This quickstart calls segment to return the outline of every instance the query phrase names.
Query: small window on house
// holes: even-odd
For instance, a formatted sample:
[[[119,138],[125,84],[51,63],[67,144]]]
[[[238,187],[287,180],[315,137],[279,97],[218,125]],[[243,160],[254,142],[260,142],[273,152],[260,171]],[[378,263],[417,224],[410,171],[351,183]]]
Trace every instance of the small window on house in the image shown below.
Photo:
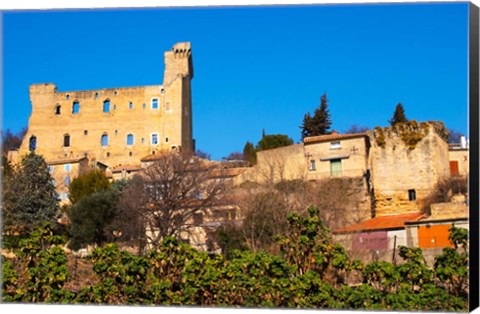
[[[160,90],[161,94],[164,94],[165,92],[165,90],[163,88]]]
[[[151,144],[153,145],[157,145],[158,143],[158,134],[155,133],[151,135]]]
[[[309,169],[311,171],[315,171],[316,169],[316,164],[315,160],[310,160]]]
[[[63,146],[66,147],[70,147],[70,136],[69,134],[65,134],[63,140]]]
[[[72,113],[74,114],[78,114],[80,111],[80,103],[78,101],[74,101],[76,102],[73,102],[72,109]]]
[[[54,166],[50,165],[48,168],[49,170],[49,174],[52,174],[54,171]]]
[[[141,138],[141,142],[143,145],[144,142],[144,138]]]
[[[56,182],[55,179],[52,178],[51,180],[51,184],[54,186],[56,186]]]
[[[166,143],[168,143],[168,137],[166,137],[165,140]]]
[[[67,200],[68,196],[69,195],[65,192],[62,193],[62,198],[63,200]]]
[[[35,136],[31,136],[29,140],[29,149],[30,151],[34,151],[36,150],[37,142],[37,138]]]
[[[108,135],[109,134],[103,134],[101,137],[101,146],[106,147],[104,146],[108,146],[108,140],[109,142]]]
[[[116,95],[118,94],[116,90],[114,92],[114,96],[118,96]]]
[[[416,191],[414,189],[410,189],[409,191],[408,189],[408,193],[409,201],[413,201],[416,200]]]
[[[117,108],[116,104],[114,104],[113,109],[114,110],[118,109]]]
[[[334,141],[336,142],[331,142],[330,145],[330,149],[341,149],[341,142],[339,141]]]
[[[134,135],[132,134],[128,134],[127,137],[127,141],[126,139],[127,145],[133,145],[134,143]]]
[[[55,115],[60,115],[61,113],[61,107],[60,105],[56,105],[55,110]]]
[[[152,101],[152,109],[158,109],[158,98],[153,98]]]
[[[129,154],[130,157],[134,154],[130,151]]]
[[[84,130],[84,135],[88,135],[88,130]]]
[[[65,164],[64,166],[64,170],[67,172],[69,172],[71,169],[71,165],[69,164]]]
[[[133,104],[131,101],[129,104],[129,109],[133,109]]]
[[[103,112],[106,113],[110,112],[110,100],[105,100],[103,104]]]
[[[110,152],[107,152],[106,155],[106,157],[110,157]]]
[[[69,187],[70,183],[70,176],[67,175],[64,180],[64,183],[65,187]]]

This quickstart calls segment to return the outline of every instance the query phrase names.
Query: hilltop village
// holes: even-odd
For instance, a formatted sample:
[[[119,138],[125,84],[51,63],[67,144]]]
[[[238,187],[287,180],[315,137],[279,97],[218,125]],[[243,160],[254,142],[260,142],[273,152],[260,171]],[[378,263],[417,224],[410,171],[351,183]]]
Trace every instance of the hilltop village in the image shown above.
[[[162,85],[80,91],[59,92],[53,83],[30,85],[32,109],[27,132],[18,151],[10,151],[8,158],[12,164],[19,164],[22,158],[31,152],[42,156],[47,164],[61,205],[67,206],[70,202],[70,182],[93,169],[101,170],[112,183],[144,175],[158,161],[164,160],[166,155],[177,154],[191,158],[190,165],[198,164],[200,169],[208,169],[208,178],[198,188],[196,199],[183,206],[194,209],[197,203],[202,203],[198,210],[190,212],[182,223],[180,237],[193,246],[209,252],[222,250],[226,240],[218,241],[218,229],[227,232],[253,219],[258,222],[265,218],[251,209],[255,200],[264,205],[281,195],[283,202],[300,212],[310,206],[324,207],[323,217],[335,240],[341,243],[348,251],[364,259],[391,259],[399,245],[422,248],[433,256],[451,244],[448,239],[450,225],[468,228],[468,197],[465,184],[469,172],[468,143],[464,137],[458,144],[447,144],[448,131],[441,121],[408,122],[352,134],[342,134],[334,131],[324,135],[308,136],[300,143],[257,152],[255,164],[243,160],[219,162],[195,157],[195,142],[193,137],[191,83],[193,76],[192,54],[190,43],[177,43],[164,55],[165,71]],[[208,182],[221,182],[227,192],[220,202],[212,202],[207,195],[210,186]],[[261,241],[261,235],[247,237],[246,244],[255,249]],[[163,232],[150,226],[146,231],[151,239]],[[266,220],[276,221],[277,212],[267,212]],[[257,195],[271,195],[263,203]],[[254,229],[262,227],[252,223]]]

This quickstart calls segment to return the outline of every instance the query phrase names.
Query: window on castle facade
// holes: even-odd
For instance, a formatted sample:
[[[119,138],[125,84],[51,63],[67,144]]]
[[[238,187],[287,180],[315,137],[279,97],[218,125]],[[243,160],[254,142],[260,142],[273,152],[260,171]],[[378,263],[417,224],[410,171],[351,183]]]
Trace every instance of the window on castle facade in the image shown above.
[[[60,115],[61,113],[61,106],[59,105],[58,104],[55,108],[55,115]]]
[[[311,171],[315,171],[316,169],[316,164],[315,160],[310,160],[309,169]]]
[[[106,113],[110,112],[110,100],[105,100],[103,104],[103,112]]]
[[[151,144],[153,145],[157,145],[158,143],[158,135],[157,133],[153,133],[152,135],[151,133]]]
[[[131,101],[129,104],[129,109],[133,109],[133,104]]]
[[[74,114],[78,114],[80,111],[80,103],[78,101],[74,101],[76,102],[73,102],[72,109],[72,113]]]
[[[108,146],[108,140],[109,142],[108,136],[107,134],[103,134],[101,137],[101,146],[106,147],[104,146]]]
[[[134,143],[134,135],[132,134],[128,134],[127,137],[127,141],[126,139],[127,145],[133,145]]]
[[[65,134],[64,136],[63,145],[65,147],[70,147],[70,136],[69,134]]]
[[[31,136],[29,140],[29,149],[30,151],[34,151],[36,150],[37,142],[37,138],[35,136]]]
[[[158,98],[153,98],[152,101],[152,109],[158,109]]]

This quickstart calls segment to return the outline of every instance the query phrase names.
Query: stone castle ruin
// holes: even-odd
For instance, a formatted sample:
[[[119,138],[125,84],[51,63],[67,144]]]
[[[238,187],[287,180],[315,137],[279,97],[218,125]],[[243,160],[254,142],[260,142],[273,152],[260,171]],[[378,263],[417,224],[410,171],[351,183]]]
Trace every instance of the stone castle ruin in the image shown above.
[[[140,165],[142,158],[161,151],[180,150],[187,152],[194,152],[194,141],[192,135],[192,115],[191,82],[193,75],[193,69],[190,42],[174,44],[173,49],[164,53],[165,67],[163,85],[101,89],[97,90],[59,92],[54,84],[50,83],[30,85],[30,95],[32,109],[27,132],[19,150],[9,157],[14,162],[19,162],[22,157],[31,151],[44,156],[47,163],[56,161],[88,159],[90,164],[100,164],[107,168],[129,165]]]

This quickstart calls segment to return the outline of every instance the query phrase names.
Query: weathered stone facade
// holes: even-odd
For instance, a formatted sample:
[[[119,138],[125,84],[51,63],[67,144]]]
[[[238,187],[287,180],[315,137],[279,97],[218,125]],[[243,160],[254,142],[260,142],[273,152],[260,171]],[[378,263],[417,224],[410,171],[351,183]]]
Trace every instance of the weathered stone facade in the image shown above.
[[[413,121],[408,123],[385,128],[378,128],[370,132],[372,146],[369,159],[369,167],[371,171],[371,177],[375,200],[375,211],[377,216],[421,211],[425,202],[439,180],[450,177],[447,137],[448,133],[441,122],[426,122],[418,124]]]
[[[190,82],[193,77],[193,70],[190,43],[176,43],[171,51],[165,52],[165,68],[163,85],[103,89],[97,90],[59,92],[53,83],[30,85],[30,97],[32,105],[32,111],[29,121],[28,131],[19,150],[16,162],[31,150],[43,156],[48,162],[54,160],[86,158],[92,163],[100,162],[110,168],[114,168],[124,165],[140,165],[140,159],[154,153],[173,149],[193,152],[191,90]]]

